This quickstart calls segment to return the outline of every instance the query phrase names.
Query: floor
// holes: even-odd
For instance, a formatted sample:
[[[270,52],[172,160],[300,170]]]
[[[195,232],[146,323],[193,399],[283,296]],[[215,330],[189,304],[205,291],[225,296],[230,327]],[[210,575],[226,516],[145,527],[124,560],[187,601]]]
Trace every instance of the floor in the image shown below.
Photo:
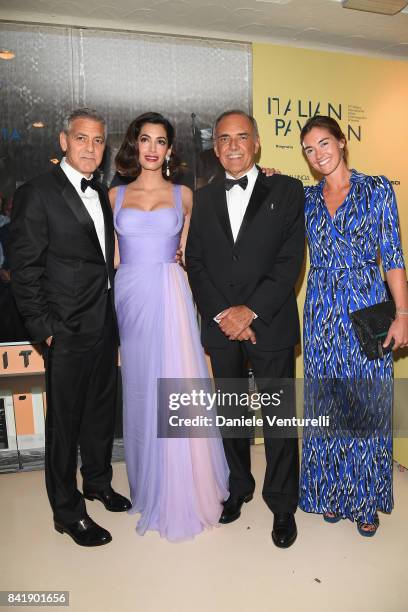
[[[112,532],[113,540],[109,545],[92,549],[78,547],[70,538],[53,530],[41,471],[1,475],[0,536],[3,551],[0,578],[0,590],[69,590],[70,596],[69,609],[74,612],[92,611],[107,612],[118,610],[125,612],[270,612],[274,611],[353,612],[406,612],[408,608],[407,554],[408,550],[408,471],[400,472],[395,466],[394,477],[395,509],[391,515],[380,515],[381,526],[373,539],[359,537],[355,526],[349,520],[333,525],[325,524],[320,516],[297,512],[299,536],[294,546],[286,550],[279,550],[272,544],[270,536],[272,517],[261,498],[259,486],[253,501],[245,506],[240,521],[205,532],[193,541],[172,545],[153,532],[141,538],[134,532],[135,516],[108,513],[98,501],[87,502],[89,515]],[[253,469],[257,482],[261,484],[264,467],[263,446],[255,446],[253,450]],[[124,464],[114,464],[114,486],[120,493],[128,492]]]

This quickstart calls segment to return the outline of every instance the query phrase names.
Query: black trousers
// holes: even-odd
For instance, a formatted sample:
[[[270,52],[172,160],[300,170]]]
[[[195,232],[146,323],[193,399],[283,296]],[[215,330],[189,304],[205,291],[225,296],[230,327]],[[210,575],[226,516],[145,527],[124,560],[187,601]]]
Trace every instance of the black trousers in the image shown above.
[[[65,523],[75,522],[85,516],[86,508],[83,495],[78,491],[76,477],[78,444],[81,452],[83,486],[91,491],[101,490],[110,484],[112,477],[111,459],[114,433],[115,405],[117,386],[117,337],[115,332],[111,301],[108,299],[105,325],[101,337],[94,340],[84,339],[81,347],[81,338],[55,337],[45,355],[47,406],[45,429],[45,475],[47,492],[55,520]]]
[[[257,389],[263,392],[267,391],[267,379],[286,378],[294,378],[294,347],[278,351],[261,351],[249,342],[232,341],[228,347],[220,349],[208,349],[215,378],[242,378],[246,388],[247,364],[250,360],[256,379],[262,379],[263,387]],[[299,463],[298,440],[294,438],[265,437],[266,470],[262,493],[264,500],[272,512],[295,512],[298,504],[299,472]],[[230,471],[229,488],[232,499],[244,496],[253,492],[255,488],[255,481],[251,473],[250,440],[246,438],[223,438],[224,447]]]

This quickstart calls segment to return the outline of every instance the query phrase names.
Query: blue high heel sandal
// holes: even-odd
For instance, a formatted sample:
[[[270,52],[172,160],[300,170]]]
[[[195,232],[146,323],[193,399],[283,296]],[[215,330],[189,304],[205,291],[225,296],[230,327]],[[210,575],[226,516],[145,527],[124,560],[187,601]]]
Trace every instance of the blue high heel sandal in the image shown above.
[[[334,514],[330,512],[328,513],[324,513],[323,516],[324,521],[332,524],[336,523],[340,521],[342,517],[336,515],[330,516],[330,514]]]
[[[364,537],[373,537],[376,533],[379,526],[379,518],[377,513],[376,513],[374,518],[374,522],[372,523],[368,523],[361,521],[357,521],[357,529],[360,535]],[[370,530],[365,530],[362,528],[366,525],[371,525],[375,528]]]

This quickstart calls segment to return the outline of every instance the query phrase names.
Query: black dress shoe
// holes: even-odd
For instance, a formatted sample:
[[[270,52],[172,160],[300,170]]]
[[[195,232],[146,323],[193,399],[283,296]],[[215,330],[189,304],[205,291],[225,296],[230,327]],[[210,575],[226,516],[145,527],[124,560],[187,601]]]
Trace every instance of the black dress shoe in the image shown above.
[[[241,513],[241,508],[243,503],[247,503],[252,500],[254,494],[250,493],[245,496],[237,498],[229,498],[224,504],[224,508],[219,520],[219,523],[226,524],[230,523],[236,520],[240,517]]]
[[[101,491],[87,491],[85,488],[82,495],[87,499],[92,501],[96,499],[102,502],[107,510],[114,512],[123,512],[129,510],[132,506],[130,501],[126,498],[120,494],[114,491],[111,486],[110,486]]]
[[[78,545],[88,547],[100,546],[111,542],[112,538],[109,532],[97,524],[87,515],[85,517],[73,523],[64,524],[54,520],[54,528],[60,533],[67,533]]]
[[[294,515],[290,513],[275,513],[272,534],[272,539],[275,545],[280,548],[288,548],[295,542],[297,535],[297,529]]]

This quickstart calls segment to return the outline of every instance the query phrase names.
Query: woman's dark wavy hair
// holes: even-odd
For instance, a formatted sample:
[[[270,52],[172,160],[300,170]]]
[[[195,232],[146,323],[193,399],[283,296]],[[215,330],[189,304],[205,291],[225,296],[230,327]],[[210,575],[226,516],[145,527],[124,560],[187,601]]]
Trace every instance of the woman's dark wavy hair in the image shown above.
[[[347,144],[347,140],[339,124],[332,117],[321,115],[316,115],[308,120],[303,127],[300,134],[300,142],[303,146],[303,141],[305,136],[315,127],[327,129],[331,135],[339,141],[343,140],[345,144],[344,149],[344,158],[347,162],[348,155]]]
[[[142,129],[143,125],[149,123],[163,126],[166,132],[169,148],[173,144],[175,132],[173,127],[169,121],[161,114],[154,112],[147,112],[138,116],[132,121],[127,129],[125,137],[115,158],[115,165],[120,175],[130,177],[137,178],[141,172],[141,167],[139,162],[138,143],[137,141]],[[166,165],[163,163],[162,172],[164,178],[171,181],[177,170],[178,162],[172,150],[169,162],[170,176],[166,176]]]

